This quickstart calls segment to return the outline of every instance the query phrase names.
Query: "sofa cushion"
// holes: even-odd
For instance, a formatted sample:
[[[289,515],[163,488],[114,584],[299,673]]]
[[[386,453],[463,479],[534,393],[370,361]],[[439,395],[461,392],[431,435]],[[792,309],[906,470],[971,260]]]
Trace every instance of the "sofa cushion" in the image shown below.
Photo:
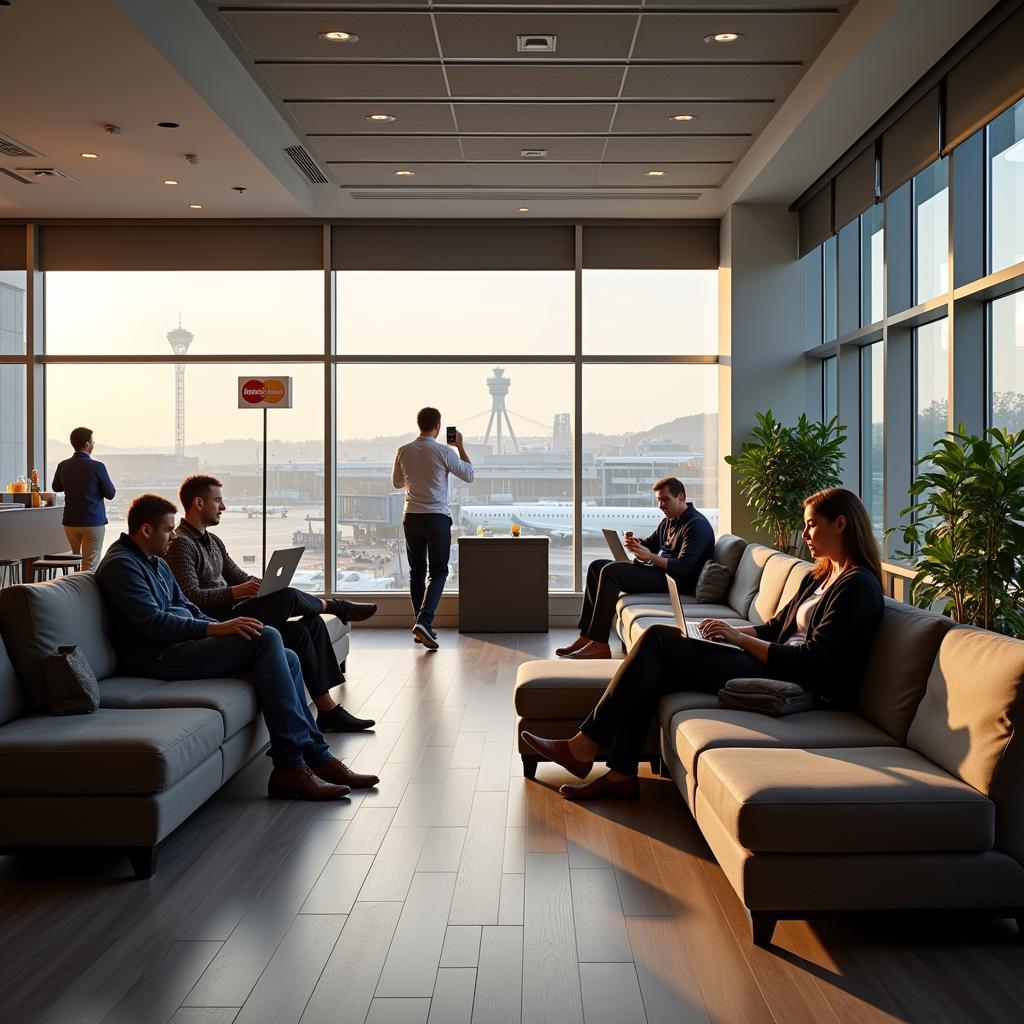
[[[332,644],[336,644],[342,637],[351,633],[352,628],[350,623],[344,622],[335,615],[325,613],[320,616],[324,621],[327,627],[327,631]]]
[[[982,852],[993,847],[996,809],[990,800],[918,754],[901,746],[834,749],[717,749],[704,751],[699,760],[698,792],[721,822],[744,848],[757,852],[810,853]]]
[[[253,684],[245,678],[215,678],[167,682],[147,678],[112,676],[100,682],[101,708],[205,708],[218,712],[222,718],[225,737],[230,737],[252,722],[260,713]]]
[[[1024,641],[969,627],[957,627],[944,635],[928,680],[926,690],[909,730],[907,744],[984,794],[990,793],[1002,759],[1015,730],[1021,728],[1024,697]]]
[[[750,605],[747,616],[755,625],[763,624],[775,614],[788,578],[792,571],[800,564],[801,560],[785,554],[776,554],[765,563],[757,591]]]
[[[713,549],[712,560],[727,567],[733,577],[735,577],[742,555],[748,545],[744,539],[731,534],[723,534],[717,538]]]
[[[584,661],[536,660],[523,663],[518,668],[514,696],[514,709],[524,719],[546,719],[577,718],[580,722],[591,712],[620,664],[617,659]]]
[[[702,569],[695,588],[695,596],[698,603],[720,602],[725,598],[731,584],[732,572],[728,567],[710,559]]]
[[[871,650],[858,696],[858,708],[863,715],[902,743],[906,740],[908,730],[923,696],[939,645],[945,635],[955,624],[947,617],[923,610],[886,598],[883,613]]]
[[[25,713],[26,703],[22,686],[16,676],[2,639],[0,637],[0,725],[19,717]]]
[[[817,709],[780,717],[718,707],[714,709],[685,710],[674,715],[669,725],[668,734],[686,771],[695,774],[700,785],[700,756],[708,750],[727,748],[832,748],[884,746],[895,745],[895,740],[856,713],[831,711]]]
[[[98,680],[110,675],[116,671],[116,655],[107,637],[105,609],[93,573],[77,573],[45,583],[17,585],[0,590],[0,629],[15,671],[23,686],[29,711],[41,711],[47,708],[43,680],[42,660],[63,645],[79,645]]]
[[[638,641],[644,631],[654,625],[674,625],[674,618],[671,614],[667,615],[652,615],[635,618],[629,625],[629,632],[624,638],[629,649]],[[722,618],[727,624],[737,627],[745,627],[751,624],[747,619]],[[686,608],[687,622],[699,623],[703,618],[710,617],[703,614],[691,614],[690,608]],[[718,618],[722,616],[710,616]]]
[[[660,727],[667,735],[671,735],[671,723],[673,718],[681,712],[696,709],[713,709],[718,707],[717,694],[684,690],[666,695],[659,700],[657,719]]]
[[[763,570],[767,561],[777,553],[772,549],[756,543],[747,545],[742,554],[726,601],[738,618],[747,618],[751,603],[757,594]]]
[[[17,719],[0,728],[0,793],[10,795],[125,794],[156,793],[173,786],[217,751],[224,738],[222,717],[209,709],[114,710],[101,708],[92,715],[61,717],[34,715]]]
[[[777,614],[784,607],[795,597],[801,585],[808,575],[814,568],[814,563],[801,559],[793,567],[787,578],[785,585],[779,598],[777,606],[773,614]]]

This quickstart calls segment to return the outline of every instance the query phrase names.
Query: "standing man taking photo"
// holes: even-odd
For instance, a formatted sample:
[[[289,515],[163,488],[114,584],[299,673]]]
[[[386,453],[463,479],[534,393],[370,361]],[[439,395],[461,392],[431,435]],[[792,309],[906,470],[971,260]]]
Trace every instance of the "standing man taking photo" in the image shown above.
[[[453,428],[446,446],[437,441],[441,425],[441,413],[434,407],[425,407],[417,413],[418,438],[400,447],[396,454],[392,477],[393,487],[405,489],[403,525],[406,540],[410,579],[410,595],[415,617],[412,633],[414,640],[430,650],[437,650],[439,646],[432,624],[447,578],[450,553],[452,521],[448,504],[448,477],[450,473],[467,483],[473,483],[474,471],[464,447],[462,434]]]
[[[116,491],[104,464],[91,458],[94,445],[92,429],[77,426],[70,434],[70,441],[75,453],[56,467],[52,483],[52,491],[65,493],[63,527],[72,552],[82,555],[81,572],[90,571],[99,563],[107,521],[103,499],[111,500],[115,497]]]

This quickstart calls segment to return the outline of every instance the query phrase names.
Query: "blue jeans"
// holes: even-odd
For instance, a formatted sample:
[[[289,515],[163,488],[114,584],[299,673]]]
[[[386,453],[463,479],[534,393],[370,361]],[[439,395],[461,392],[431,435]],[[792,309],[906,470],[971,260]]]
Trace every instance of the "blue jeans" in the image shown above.
[[[450,552],[452,519],[448,516],[438,513],[407,513],[402,520],[406,539],[410,578],[410,595],[416,621],[431,626],[447,579]],[[429,585],[426,584],[429,569]]]
[[[271,737],[269,754],[276,768],[291,768],[306,763],[313,765],[323,763],[333,755],[309,712],[299,660],[295,653],[285,648],[280,633],[272,627],[264,626],[259,637],[209,637],[173,645],[135,671],[140,676],[171,681],[218,677],[249,673],[256,691],[257,701]]]

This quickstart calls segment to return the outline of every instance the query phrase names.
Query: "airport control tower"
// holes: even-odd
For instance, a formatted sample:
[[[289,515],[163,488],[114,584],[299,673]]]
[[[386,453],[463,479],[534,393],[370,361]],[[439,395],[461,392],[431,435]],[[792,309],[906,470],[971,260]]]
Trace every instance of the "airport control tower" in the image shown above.
[[[175,368],[175,456],[180,459],[184,457],[185,439],[184,427],[185,415],[185,382],[184,378],[185,368],[184,363],[176,363]],[[178,327],[167,333],[166,337],[175,355],[184,356],[187,352],[194,338],[193,334],[182,327],[180,315]]]
[[[499,455],[503,454],[503,421],[506,427],[515,452],[520,451],[505,404],[505,399],[510,389],[511,380],[505,376],[504,368],[495,367],[492,376],[487,379],[487,385],[492,398],[492,406],[484,439],[484,444],[488,444],[493,426],[495,430],[496,447],[495,454]]]

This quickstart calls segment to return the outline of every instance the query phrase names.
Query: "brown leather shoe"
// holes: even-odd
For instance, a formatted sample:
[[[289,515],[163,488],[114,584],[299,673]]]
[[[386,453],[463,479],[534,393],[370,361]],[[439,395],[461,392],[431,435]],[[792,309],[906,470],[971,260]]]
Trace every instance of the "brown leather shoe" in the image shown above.
[[[639,785],[636,776],[612,781],[607,774],[591,782],[579,784],[567,784],[560,787],[561,794],[569,800],[582,801],[599,799],[618,798],[636,799],[639,794]]]
[[[310,766],[313,773],[325,782],[354,789],[362,789],[371,788],[377,785],[379,781],[378,776],[367,774],[361,774],[354,772],[338,759],[331,756],[327,761]]]
[[[555,649],[556,656],[563,657],[574,653],[582,648],[591,642],[587,637],[581,635],[570,645]]]
[[[307,765],[303,764],[289,769],[275,768],[268,781],[268,798],[295,798],[313,801],[323,801],[339,799],[348,796],[351,791],[349,784],[337,785],[322,781]]]
[[[591,641],[584,646],[568,656],[571,660],[589,660],[593,659],[610,660],[612,656],[609,644]]]
[[[584,762],[576,759],[569,749],[568,740],[545,739],[523,730],[521,737],[528,745],[550,761],[558,764],[577,777],[582,779],[586,777],[592,769],[594,762]]]

